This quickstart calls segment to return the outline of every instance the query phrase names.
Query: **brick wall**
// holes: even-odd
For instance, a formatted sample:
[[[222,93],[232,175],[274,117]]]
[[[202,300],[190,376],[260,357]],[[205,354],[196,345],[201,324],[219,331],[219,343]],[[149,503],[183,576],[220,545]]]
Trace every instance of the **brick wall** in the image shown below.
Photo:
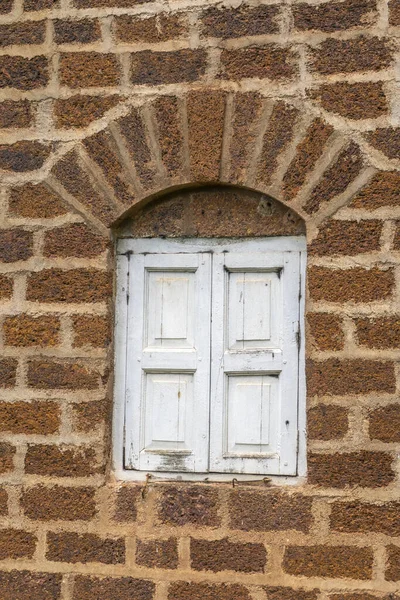
[[[400,336],[400,134],[399,71],[400,1],[384,0],[228,2],[109,0],[2,0],[0,7],[0,155],[1,182],[0,205],[0,599],[5,600],[351,600],[397,599],[400,579],[400,523],[399,474],[400,423],[398,351]],[[229,184],[257,190],[280,201],[267,233],[308,231],[307,345],[308,479],[298,486],[152,483],[146,486],[115,481],[110,464],[110,433],[112,401],[113,239],[121,221],[131,233],[159,235],[169,226],[164,213],[147,212],[147,202],[166,190],[195,184]],[[230,225],[239,233],[244,221],[253,235],[259,235],[266,222],[254,215],[238,193]],[[222,234],[227,226],[219,204],[208,201],[209,221],[190,213],[196,232]],[[202,203],[201,192],[192,196],[192,210]],[[123,220],[134,207],[135,219]]]

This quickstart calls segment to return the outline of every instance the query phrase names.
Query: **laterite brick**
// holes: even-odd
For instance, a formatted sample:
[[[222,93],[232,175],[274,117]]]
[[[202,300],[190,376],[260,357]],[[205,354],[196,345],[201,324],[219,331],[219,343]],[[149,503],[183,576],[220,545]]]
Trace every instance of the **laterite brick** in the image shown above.
[[[178,568],[178,552],[177,539],[172,537],[164,540],[160,539],[154,540],[138,540],[136,550],[136,563],[139,565],[151,568],[174,569]]]
[[[324,454],[310,453],[308,459],[308,483],[323,487],[344,488],[347,486],[357,486],[369,488],[380,488],[388,485],[395,479],[395,474],[392,467],[393,457],[389,454],[383,452],[361,451],[360,452],[346,453]]]
[[[5,442],[0,442],[0,474],[6,473],[13,470],[14,457],[16,450],[15,446]]]
[[[380,247],[380,238],[382,230],[383,222],[378,220],[348,221],[330,219],[320,227],[318,234],[309,247],[309,253],[313,255],[323,256],[344,255],[351,256],[363,253],[377,251]]]
[[[25,531],[13,529],[2,529],[0,532],[0,560],[8,559],[28,558],[32,558],[35,552],[37,539],[35,535]]]
[[[359,345],[369,348],[388,349],[395,349],[399,347],[400,341],[400,316],[368,318],[367,317],[355,319],[356,331],[356,335]]]
[[[26,260],[33,255],[33,236],[32,232],[19,228],[6,230],[0,230],[0,262],[9,263]]]
[[[85,389],[89,390],[98,388],[100,381],[100,376],[98,371],[90,368],[84,364],[56,361],[37,358],[29,361],[27,378],[29,387],[37,389],[67,389],[74,390]]]
[[[91,520],[96,514],[95,488],[75,487],[70,488],[55,485],[50,487],[40,485],[31,488],[25,489],[21,499],[21,503],[25,516],[33,520],[46,521],[56,520],[67,521]]]
[[[0,88],[15,88],[19,90],[31,90],[40,88],[46,86],[49,80],[48,67],[48,59],[44,56],[36,56],[31,59],[19,56],[11,56],[5,55],[0,57]]]
[[[376,267],[369,269],[358,267],[347,269],[334,269],[323,267],[311,267],[308,272],[308,285],[311,298],[317,301],[340,302],[345,302],[366,303],[390,298],[394,289],[394,275],[392,269],[383,270]]]
[[[318,350],[326,351],[327,350],[342,350],[344,346],[343,320],[340,316],[329,313],[308,313],[307,319],[313,343]]]
[[[69,128],[80,128],[88,126],[91,122],[102,117],[106,112],[118,104],[120,98],[116,95],[98,97],[85,95],[85,96],[76,95],[65,99],[58,99],[54,100],[54,115],[56,127],[64,129]]]
[[[76,563],[99,562],[105,564],[120,564],[125,562],[125,543],[123,538],[112,539],[110,538],[102,538],[94,534],[79,534],[72,532],[63,532],[59,533],[49,532],[47,535],[47,547],[46,558],[51,561],[71,563]]]
[[[221,78],[226,79],[237,80],[251,78],[277,80],[292,79],[296,74],[297,70],[295,64],[296,56],[293,51],[287,48],[273,44],[263,46],[228,50],[224,49],[221,55]]]
[[[36,346],[40,347],[55,346],[59,344],[60,321],[58,317],[50,315],[37,317],[22,314],[16,316],[6,317],[3,323],[4,344],[8,346],[25,347]]]
[[[304,3],[295,4],[292,8],[295,28],[302,31],[313,30],[319,30],[325,32],[331,32],[349,29],[362,26],[364,28],[369,25],[373,25],[377,17],[376,3],[372,0],[346,0],[338,2],[325,2],[319,5]]]
[[[0,47],[5,47],[13,45],[36,44],[42,44],[45,40],[45,36],[46,22],[44,21],[28,21],[4,25],[0,25]]]
[[[137,517],[137,507],[138,501],[141,497],[141,486],[132,484],[130,485],[122,486],[116,491],[115,508],[113,518],[119,522],[135,522]]]
[[[33,124],[34,116],[34,111],[32,110],[32,106],[29,101],[25,100],[17,101],[7,100],[0,103],[0,128],[26,128]]]
[[[333,358],[325,360],[317,361],[311,359],[307,359],[307,388],[310,396],[365,394],[373,392],[383,392],[392,393],[396,390],[395,380],[394,363],[390,361],[383,361],[363,359],[344,359]]]
[[[297,589],[286,587],[276,587],[264,586],[263,588],[266,593],[267,600],[317,600],[318,596],[318,590],[313,590],[307,591],[303,589]]]
[[[336,502],[331,505],[330,526],[332,530],[344,533],[362,533],[375,532],[395,537],[400,536],[400,522],[399,518],[400,506],[400,502],[391,502],[376,504],[356,501],[354,502]]]
[[[78,43],[92,43],[99,40],[101,36],[100,24],[98,20],[93,19],[73,20],[62,20],[56,19],[54,22],[54,35],[55,43],[59,44]]]
[[[41,444],[32,444],[28,446],[25,462],[25,470],[27,474],[32,474],[59,477],[83,477],[92,475],[98,471],[98,467],[96,463],[96,455],[94,449],[89,447],[71,446],[60,446]]]
[[[377,172],[373,177],[353,198],[349,206],[353,208],[360,208],[371,211],[384,206],[400,206],[400,173],[396,171]],[[399,146],[399,155],[400,153],[400,144]]]
[[[9,201],[9,210],[12,215],[28,218],[37,218],[41,219],[52,218],[65,214],[67,212],[58,196],[44,185],[40,184],[35,185],[31,184],[27,184],[20,187],[16,187],[11,190]]]
[[[72,256],[82,258],[91,258],[96,256],[105,251],[107,247],[107,240],[102,236],[96,233],[83,223],[73,223],[49,230],[45,233],[43,254],[48,257],[58,256],[63,257],[68,257]]]
[[[16,376],[17,360],[13,358],[5,358],[0,360],[0,388],[12,388],[15,384],[16,380]]]
[[[37,434],[42,435],[53,434],[58,431],[60,424],[60,407],[56,402],[43,400],[39,401],[26,402],[22,401],[10,402],[0,401],[0,431],[18,434]]]
[[[217,572],[227,570],[248,573],[264,572],[267,560],[267,554],[264,545],[259,543],[238,543],[231,541],[227,538],[211,541],[191,538],[190,543],[190,547],[191,565],[192,569],[199,571],[208,571]]]
[[[331,546],[321,545],[304,547],[298,546],[290,546],[286,548],[283,560],[283,568],[285,572],[291,575],[311,577],[349,578],[353,579],[366,580],[372,578],[373,553],[372,548],[351,546]]]
[[[168,600],[251,600],[251,594],[245,586],[238,584],[216,584],[180,582],[171,583],[168,593]]]
[[[385,575],[385,579],[389,581],[400,581],[400,546],[390,545],[387,548],[387,553],[388,557]]]
[[[345,73],[369,71],[378,71],[387,68],[391,65],[393,58],[390,46],[387,40],[375,37],[362,36],[349,40],[327,39],[318,47],[311,52],[311,57],[312,69],[323,75],[328,75],[336,73]]]
[[[162,14],[155,17],[144,18],[127,15],[116,17],[115,22],[115,28],[117,41],[129,43],[157,43],[166,41],[177,38],[187,37],[188,33],[188,28],[185,20],[182,15],[176,14]]]
[[[99,600],[100,597],[103,600],[153,600],[155,588],[154,582],[142,579],[135,579],[131,577],[114,577],[100,578],[81,575],[76,575],[73,596],[73,600]]]
[[[151,85],[172,84],[182,82],[191,82],[199,80],[204,76],[207,64],[207,57],[205,51],[201,49],[182,49],[171,52],[154,52],[146,50],[132,54],[131,78],[131,83],[138,85],[142,85],[147,84]]]
[[[6,516],[8,513],[8,495],[7,491],[3,488],[0,487],[0,516]]]
[[[110,273],[95,269],[73,269],[69,270],[53,269],[46,269],[41,271],[33,273],[29,276],[27,290],[27,300],[31,301],[42,302],[78,303],[87,302],[91,303],[105,301],[111,297],[111,282]]]
[[[13,570],[0,572],[0,597],[4,600],[34,600],[61,600],[61,585],[62,575],[53,573],[31,572],[24,570]]]
[[[13,144],[4,144],[0,145],[0,169],[7,171],[12,171],[19,173],[40,169],[50,154],[52,149],[50,145],[34,141],[20,141]]]
[[[60,56],[60,80],[61,84],[74,89],[78,88],[93,87],[110,87],[119,85],[120,75],[120,69],[117,56],[113,54],[104,54],[93,52],[81,52],[77,53],[65,53]]]
[[[374,409],[369,414],[369,435],[371,440],[379,440],[388,443],[400,443],[400,404],[396,403]]]
[[[111,326],[109,318],[87,315],[77,315],[73,317],[74,342],[73,343],[74,347],[90,346],[103,348],[108,346],[111,340]]]
[[[245,5],[241,5],[237,8],[224,8],[212,7],[204,11],[201,16],[201,29],[203,37],[216,37],[224,39],[278,33],[279,31],[279,24],[277,18],[280,13],[279,6],[274,6],[262,5],[254,7],[250,7]]]
[[[229,502],[230,528],[246,531],[275,531],[294,530],[307,533],[312,523],[311,506],[311,498],[298,494],[289,494],[285,492],[273,491],[262,493],[251,491],[236,491],[230,493]]]
[[[322,84],[318,89],[310,93],[311,97],[318,100],[323,108],[328,111],[353,120],[372,119],[383,116],[388,112],[389,108],[388,102],[381,82],[361,82],[355,83],[341,82]]]
[[[173,525],[181,526],[190,524],[200,526],[217,527],[220,523],[220,519],[218,515],[218,497],[217,490],[211,489],[207,489],[202,486],[170,486],[161,493],[158,506],[158,512],[161,522]]]
[[[309,410],[307,414],[308,436],[309,439],[322,440],[327,440],[340,439],[344,437],[348,430],[348,409],[343,407],[332,405],[319,405]]]

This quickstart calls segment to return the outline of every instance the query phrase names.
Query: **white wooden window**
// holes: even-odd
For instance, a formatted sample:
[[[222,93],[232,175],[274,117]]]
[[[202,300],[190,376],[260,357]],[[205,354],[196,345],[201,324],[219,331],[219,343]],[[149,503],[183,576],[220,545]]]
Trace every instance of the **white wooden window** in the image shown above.
[[[301,338],[304,257],[305,241],[301,236],[248,240],[197,240],[121,239],[118,246],[117,308],[116,323],[116,405],[114,423],[114,459],[117,472],[179,474],[208,474],[296,475],[302,470],[298,458],[304,420],[304,365]]]

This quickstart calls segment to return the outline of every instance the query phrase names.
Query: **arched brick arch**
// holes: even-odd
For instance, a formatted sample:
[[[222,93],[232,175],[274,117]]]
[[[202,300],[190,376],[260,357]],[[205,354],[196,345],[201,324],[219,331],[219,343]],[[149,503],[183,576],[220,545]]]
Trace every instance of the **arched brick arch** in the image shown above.
[[[306,104],[295,100],[276,100],[253,93],[230,93],[217,90],[199,90],[181,96],[169,95],[141,99],[125,108],[125,113],[109,123],[106,128],[82,140],[55,163],[45,183],[107,236],[110,227],[119,221],[134,206],[138,207],[168,190],[191,185],[220,183],[246,187],[269,195],[289,206],[307,221],[310,240],[314,237],[319,224],[349,202],[351,198],[373,178],[376,172],[357,142],[336,131]]]

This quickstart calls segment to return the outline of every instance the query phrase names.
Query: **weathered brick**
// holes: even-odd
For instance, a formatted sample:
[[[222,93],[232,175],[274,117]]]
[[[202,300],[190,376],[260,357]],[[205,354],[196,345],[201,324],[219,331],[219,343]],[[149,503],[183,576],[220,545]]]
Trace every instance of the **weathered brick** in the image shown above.
[[[14,446],[8,443],[4,442],[0,442],[0,473],[5,473],[13,470],[14,464],[14,457],[16,450]]]
[[[320,118],[316,118],[311,124],[307,130],[304,138],[297,147],[295,156],[289,165],[283,179],[283,192],[286,200],[290,200],[295,197],[305,182],[308,175],[312,170],[325,149],[330,136],[334,131],[332,126],[327,124]]]
[[[35,535],[26,531],[11,529],[2,529],[0,532],[0,560],[9,559],[28,558],[32,558],[35,552],[37,539]]]
[[[384,270],[374,267],[368,270],[360,267],[348,269],[333,269],[322,267],[311,267],[308,272],[309,278],[308,283],[310,295],[313,299],[318,301],[323,300],[330,302],[371,302],[383,299],[388,298],[392,295],[394,287],[394,275],[392,269]]]
[[[102,579],[88,576],[76,575],[75,582],[73,600],[97,600],[100,598],[103,600],[152,600],[155,589],[155,584],[151,581],[140,579],[135,579],[130,577],[116,578],[107,577]]]
[[[90,158],[98,165],[106,179],[113,189],[116,197],[122,202],[130,206],[134,203],[135,191],[126,172],[126,167],[119,155],[114,136],[108,128],[99,132],[85,139],[83,143]]]
[[[31,572],[24,570],[0,571],[0,597],[4,600],[42,600],[60,600],[61,596],[61,585],[62,575],[58,574],[37,572]]]
[[[378,596],[364,592],[359,593],[349,593],[337,594],[329,595],[329,600],[377,600]],[[384,597],[384,600],[393,600],[397,600],[393,595],[392,599],[390,597],[391,595]]]
[[[9,12],[12,10],[13,6],[14,0],[2,0],[2,1],[0,5],[0,14],[4,14]]]
[[[234,101],[234,111],[232,119],[232,136],[230,142],[230,175],[232,180],[242,184],[246,181],[249,166],[250,166],[256,139],[259,132],[259,122],[264,106],[264,101],[260,94],[256,93],[236,93]]]
[[[11,56],[5,55],[0,57],[0,88],[12,87],[21,90],[30,90],[40,88],[46,86],[49,80],[48,67],[48,59],[44,56],[36,56],[31,59],[19,56]]]
[[[73,88],[98,87],[103,87],[118,86],[120,78],[120,69],[117,56],[113,54],[103,54],[95,52],[79,52],[77,53],[67,53],[61,54],[59,71],[61,84]]]
[[[96,256],[106,250],[107,246],[107,240],[102,236],[95,232],[83,223],[74,223],[59,227],[46,231],[44,242],[44,255],[50,257],[55,256],[68,257],[72,256],[76,257],[89,258]]]
[[[111,340],[111,325],[109,319],[104,317],[87,315],[77,315],[73,317],[74,343],[73,342],[74,347],[90,346],[97,347],[107,347]]]
[[[181,38],[188,35],[188,29],[187,22],[181,14],[161,14],[154,17],[149,17],[145,18],[127,15],[116,17],[115,22],[115,31],[116,39],[121,42],[134,43],[155,43],[164,42],[176,38]]]
[[[48,401],[38,401],[26,402],[22,401],[10,402],[0,401],[0,431],[15,433],[47,435],[58,432],[60,421],[60,407],[56,402]]]
[[[311,506],[311,498],[298,494],[293,494],[271,491],[260,493],[252,491],[235,491],[230,494],[229,502],[230,528],[248,531],[262,531],[295,530],[307,533],[312,523]]]
[[[336,196],[344,192],[360,173],[363,166],[363,159],[358,145],[352,142],[341,151],[332,165],[328,167],[311,193],[304,207],[305,211],[309,214],[316,212],[324,203],[328,202]]]
[[[33,273],[29,276],[27,288],[27,300],[31,301],[76,303],[87,302],[91,303],[104,301],[110,298],[112,293],[110,275],[108,272],[90,268],[91,269],[73,269],[69,270],[53,269],[47,269]]]
[[[348,29],[359,26],[365,27],[376,22],[377,14],[376,3],[372,0],[346,0],[341,2],[326,2],[318,5],[305,3],[295,4],[292,8],[295,28],[302,31],[313,30],[318,30],[326,32],[331,32]]]
[[[20,187],[12,188],[9,200],[9,209],[12,214],[17,216],[29,218],[52,218],[67,213],[58,196],[42,184],[32,185],[34,184],[27,184]]]
[[[249,573],[254,572],[264,572],[267,560],[267,554],[264,545],[259,543],[238,543],[231,541],[227,538],[211,541],[191,538],[190,543],[190,547],[191,565],[192,569],[200,571],[211,571],[216,572],[226,570]]]
[[[400,128],[379,128],[373,131],[364,135],[369,142],[389,158],[394,159],[398,159],[400,155]],[[393,178],[395,173],[399,176],[398,172],[389,172],[384,174],[387,176],[391,174]]]
[[[385,579],[389,581],[400,581],[400,546],[390,545],[387,548],[387,562],[385,574]]]
[[[157,122],[161,155],[164,164],[170,177],[176,177],[180,175],[182,171],[184,158],[183,154],[184,142],[179,111],[180,106],[175,96],[160,96],[154,104],[154,110]]]
[[[280,46],[273,44],[269,44],[261,47],[252,47],[228,50],[224,49],[221,55],[221,78],[235,80],[247,78],[269,79],[273,80],[290,79],[296,75],[297,69],[295,65],[295,60],[296,56],[293,51],[286,47]]]
[[[3,323],[3,331],[5,344],[9,346],[25,347],[34,346],[44,347],[45,346],[54,346],[59,344],[60,321],[58,317],[50,315],[46,316],[35,317],[28,315],[22,314],[10,317],[6,317]]]
[[[355,319],[357,340],[360,345],[370,348],[389,349],[391,348],[395,349],[399,347],[400,341],[400,316],[389,316],[391,317],[363,318]]]
[[[297,589],[286,587],[276,587],[264,586],[263,588],[266,593],[267,600],[317,600],[318,595],[318,590],[313,590],[307,591],[303,589]]]
[[[7,100],[0,103],[0,128],[23,128],[28,127],[33,124],[34,115],[31,103],[27,100],[15,101]]]
[[[27,474],[32,474],[59,477],[83,477],[92,475],[98,471],[95,452],[94,448],[74,446],[60,446],[40,444],[33,444],[28,446],[25,462],[25,470]]]
[[[37,44],[42,44],[45,40],[45,34],[46,22],[44,21],[29,21],[12,23],[5,25],[0,25],[0,47],[4,47],[12,45]]]
[[[311,51],[311,59],[312,69],[322,74],[327,75],[337,73],[347,73],[359,71],[378,71],[387,68],[391,65],[393,58],[390,46],[387,40],[381,38],[361,36],[350,40],[327,39],[319,46]]]
[[[113,519],[119,522],[135,522],[137,517],[137,505],[138,501],[141,496],[141,486],[131,484],[128,486],[123,486],[118,489],[116,493],[115,508]]]
[[[51,152],[51,145],[33,141],[21,141],[13,144],[6,144],[0,145],[0,169],[8,171],[23,172],[31,171],[41,168]]]
[[[108,414],[106,400],[101,400],[99,401],[91,401],[72,405],[72,416],[74,429],[80,432],[91,432],[103,422]]]
[[[70,20],[71,19],[62,20],[56,19],[54,22],[54,38],[56,44],[71,43],[89,43],[97,41],[101,38],[100,22],[94,19]]]
[[[138,540],[136,550],[136,564],[152,568],[175,569],[178,567],[178,552],[177,539],[172,537],[168,539],[164,540],[159,539],[155,540]]]
[[[340,254],[349,256],[379,250],[380,246],[380,238],[382,230],[383,222],[378,220],[349,221],[330,219],[321,226],[317,236],[309,246],[309,253],[321,256],[341,255]]]
[[[375,175],[353,198],[349,206],[353,208],[362,208],[365,210],[372,210],[377,209],[383,206],[400,206],[400,173],[396,171],[389,171],[387,172],[380,172]],[[400,154],[400,145],[399,147],[399,156]]]
[[[258,180],[262,181],[264,185],[270,185],[278,163],[278,157],[292,139],[294,129],[299,113],[298,109],[284,102],[278,101],[275,105],[271,114],[268,125],[263,138],[263,143],[257,173]]]
[[[311,97],[318,100],[323,108],[328,111],[350,119],[357,120],[377,118],[384,115],[388,112],[389,107],[385,93],[381,82],[359,82],[355,83],[341,82],[322,84],[316,91],[309,92]]]
[[[324,487],[343,488],[347,486],[355,486],[375,488],[383,487],[388,485],[394,480],[395,474],[392,468],[393,457],[389,454],[383,452],[361,451],[352,453],[318,454],[311,453],[308,458],[308,481],[312,484]]]
[[[19,228],[6,230],[0,230],[0,261],[6,263],[15,262],[21,260],[26,260],[33,255],[33,236],[32,232]]]
[[[343,407],[332,405],[319,405],[309,410],[307,414],[308,435],[308,439],[325,440],[340,439],[344,437],[348,430],[348,409]]]
[[[3,488],[0,488],[0,516],[6,516],[8,513],[8,495],[7,491]]]
[[[220,519],[218,515],[218,495],[217,490],[212,489],[208,489],[202,486],[171,486],[162,491],[159,501],[158,512],[160,520],[164,523],[181,526],[188,524],[202,526],[217,527],[220,523]]]
[[[219,176],[220,162],[221,157],[224,125],[225,105],[225,94],[220,92],[215,91],[213,92],[193,92],[187,95],[187,106],[189,133],[189,141],[190,167],[192,175],[197,181],[217,180]],[[207,137],[203,134],[207,130]]]
[[[201,29],[203,36],[208,37],[231,38],[279,33],[279,24],[277,18],[280,14],[280,10],[279,6],[274,6],[262,5],[253,7],[242,5],[237,8],[224,8],[212,7],[204,11],[201,15]]]
[[[393,442],[396,443],[400,442],[400,405],[397,403],[377,408],[369,413],[369,435],[372,440],[378,440],[389,443]]]
[[[92,519],[96,515],[95,488],[75,487],[71,488],[58,486],[47,487],[39,485],[24,490],[21,499],[21,503],[25,516],[33,520],[47,521],[52,520],[72,521],[81,520],[87,521]]]
[[[400,26],[400,0],[390,0],[389,3],[389,21],[390,25],[395,26]]]
[[[15,385],[16,377],[17,360],[13,358],[5,358],[0,360],[0,388],[10,388]]]
[[[191,82],[199,80],[204,76],[207,64],[207,55],[203,49],[183,49],[172,52],[154,52],[146,50],[132,54],[131,78],[131,83],[138,85],[142,85],[146,84],[153,85],[170,84],[182,82]]]
[[[114,205],[108,199],[104,194],[100,195],[97,190],[93,187],[91,180],[80,160],[76,152],[73,150],[65,155],[65,157],[58,162],[52,170],[52,174],[57,177],[66,190],[78,199],[78,201],[104,223],[110,226],[117,216],[117,212]]]
[[[119,101],[119,97],[116,95],[95,97],[97,96],[83,96],[78,95],[65,99],[56,99],[53,105],[54,115],[56,127],[63,128],[73,128],[86,127],[93,121],[102,117],[104,113],[114,107]]]
[[[393,249],[396,250],[400,250],[400,221],[396,221],[395,224],[395,233],[393,241]]]
[[[102,538],[94,534],[80,534],[72,532],[65,532],[59,533],[49,532],[47,535],[47,547],[46,558],[51,561],[74,563],[99,562],[105,564],[120,564],[125,562],[125,543],[123,538]]]
[[[13,282],[11,278],[6,276],[7,275],[0,275],[0,300],[2,300],[9,299],[12,295],[13,286]]]
[[[190,582],[175,582],[170,585],[168,593],[168,600],[251,600],[250,592],[243,585],[237,584],[230,585],[224,584],[191,583]]]
[[[29,387],[40,389],[69,389],[73,390],[82,389],[95,389],[98,387],[100,378],[98,371],[89,368],[89,367],[79,363],[72,363],[42,359],[32,360],[29,361],[27,378]]]
[[[37,11],[55,8],[58,8],[60,0],[24,0],[23,3],[24,11]]]
[[[372,578],[373,553],[372,548],[352,546],[335,546],[318,545],[305,547],[297,546],[290,546],[286,548],[283,560],[283,568],[286,573],[297,576],[314,577],[347,578],[364,580]]]
[[[383,361],[363,359],[344,359],[333,358],[321,361],[307,360],[307,388],[310,396],[337,395],[368,394],[372,392],[384,392],[393,393],[395,389],[395,380],[394,363],[390,361]]]
[[[332,530],[347,533],[360,533],[375,532],[385,534],[391,536],[400,536],[400,502],[389,502],[382,504],[374,504],[357,501],[352,502],[336,502],[331,505],[330,526]]]
[[[308,323],[313,340],[313,343],[318,350],[341,350],[344,346],[344,340],[343,323],[342,318],[336,315],[328,313],[308,313],[307,318]]]
[[[141,113],[137,108],[133,108],[128,115],[118,120],[117,122],[122,133],[126,140],[129,153],[134,162],[136,170],[142,185],[146,189],[152,186],[153,181],[155,174],[156,168],[153,162],[148,143],[148,132],[143,118]]]

